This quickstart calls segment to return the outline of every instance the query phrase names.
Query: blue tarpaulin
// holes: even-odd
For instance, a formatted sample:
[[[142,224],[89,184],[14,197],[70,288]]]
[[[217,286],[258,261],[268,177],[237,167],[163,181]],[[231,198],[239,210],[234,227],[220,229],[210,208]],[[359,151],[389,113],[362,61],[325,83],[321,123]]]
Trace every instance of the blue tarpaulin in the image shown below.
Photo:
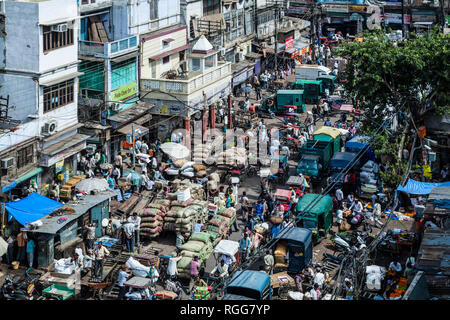
[[[450,187],[450,181],[446,182],[438,183],[432,183],[416,181],[412,179],[409,179],[407,183],[404,187],[400,186],[396,190],[401,191],[411,194],[420,195],[430,194],[432,189],[436,187]]]
[[[5,208],[8,212],[11,215],[22,225],[36,221],[49,214],[64,205],[56,201],[50,199],[37,193],[33,193],[25,198],[18,201],[13,202],[9,202],[5,204]]]

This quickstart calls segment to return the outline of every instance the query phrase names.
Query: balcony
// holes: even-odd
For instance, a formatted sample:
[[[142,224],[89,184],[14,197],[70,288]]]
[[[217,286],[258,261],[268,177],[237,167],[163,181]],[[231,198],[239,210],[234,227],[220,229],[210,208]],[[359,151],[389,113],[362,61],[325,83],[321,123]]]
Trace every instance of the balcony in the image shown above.
[[[78,4],[82,13],[87,12],[91,10],[94,10],[102,8],[106,8],[112,6],[112,0],[77,0]]]
[[[79,41],[79,54],[86,56],[92,56],[100,58],[114,58],[114,57],[135,51],[138,47],[137,36],[132,36],[127,38],[115,41],[105,43],[101,42],[85,41]]]
[[[212,84],[227,76],[231,75],[231,62],[218,62],[218,66],[202,73],[196,72],[189,72],[187,76],[183,79],[141,79],[141,86],[142,90],[153,91],[151,90],[166,92],[176,94],[184,94],[188,95],[202,89],[207,86]]]

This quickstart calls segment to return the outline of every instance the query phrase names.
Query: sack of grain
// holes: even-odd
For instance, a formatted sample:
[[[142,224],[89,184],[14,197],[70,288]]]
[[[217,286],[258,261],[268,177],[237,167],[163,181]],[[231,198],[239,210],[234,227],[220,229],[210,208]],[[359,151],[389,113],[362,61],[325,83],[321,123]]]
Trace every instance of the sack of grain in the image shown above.
[[[194,168],[195,172],[204,171],[206,170],[206,166],[202,164],[194,164],[192,167]]]
[[[171,176],[175,176],[179,174],[180,170],[176,169],[168,169],[166,172],[167,175]]]
[[[168,199],[166,200],[170,200],[172,201],[177,199],[177,193],[167,193],[166,198]]]
[[[165,222],[163,226],[163,230],[173,232],[175,232],[176,229],[175,224],[176,223],[170,222]]]
[[[207,172],[204,170],[196,172],[196,177],[203,178],[207,175]]]
[[[179,201],[175,200],[171,201],[171,206],[187,207],[193,204],[194,199],[191,198],[185,201]]]
[[[284,258],[287,254],[288,247],[288,243],[285,241],[279,241],[274,252],[275,255],[284,256]]]
[[[188,161],[183,159],[182,160],[178,160],[173,163],[176,168],[180,168],[184,166],[183,165]]]
[[[191,236],[190,240],[199,241],[205,243],[209,243],[211,237],[209,233],[205,232],[194,232]]]
[[[189,241],[181,246],[180,247],[181,250],[185,250],[193,252],[200,252],[204,246],[205,245],[203,242],[199,241],[189,240]]]

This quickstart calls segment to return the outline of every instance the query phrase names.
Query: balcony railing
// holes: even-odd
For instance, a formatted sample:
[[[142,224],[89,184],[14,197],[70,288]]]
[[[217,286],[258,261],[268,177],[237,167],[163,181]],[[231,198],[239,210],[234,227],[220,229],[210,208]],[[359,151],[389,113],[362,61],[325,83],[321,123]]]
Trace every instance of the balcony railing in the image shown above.
[[[101,42],[85,41],[79,40],[79,54],[82,55],[93,56],[101,58],[109,58],[126,53],[136,50],[138,46],[137,36],[132,36],[127,38],[115,41],[105,43]]]
[[[99,8],[106,7],[112,5],[113,0],[77,0],[78,6],[80,7],[81,11],[84,11]]]
[[[183,80],[161,79],[142,79],[141,82],[142,90],[146,90],[151,91],[151,90],[167,92],[178,94],[190,94],[199,90],[231,74],[231,62],[219,62],[217,67],[195,76],[189,77],[190,79]]]

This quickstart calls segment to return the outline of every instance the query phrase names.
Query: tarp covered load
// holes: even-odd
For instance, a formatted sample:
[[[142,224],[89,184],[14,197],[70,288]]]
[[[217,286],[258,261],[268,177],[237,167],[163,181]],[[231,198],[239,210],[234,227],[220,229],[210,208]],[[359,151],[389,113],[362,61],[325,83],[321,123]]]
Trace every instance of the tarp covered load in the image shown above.
[[[56,201],[50,199],[37,193],[33,193],[25,198],[18,201],[13,202],[9,202],[5,204],[5,208],[11,216],[12,215],[20,224],[24,225],[34,222],[46,216],[57,209],[64,205]]]
[[[411,179],[408,179],[407,183],[404,187],[400,186],[396,190],[401,191],[411,194],[417,195],[421,195],[430,194],[432,189],[436,187],[450,187],[450,181],[440,183],[436,183],[422,182]]]

